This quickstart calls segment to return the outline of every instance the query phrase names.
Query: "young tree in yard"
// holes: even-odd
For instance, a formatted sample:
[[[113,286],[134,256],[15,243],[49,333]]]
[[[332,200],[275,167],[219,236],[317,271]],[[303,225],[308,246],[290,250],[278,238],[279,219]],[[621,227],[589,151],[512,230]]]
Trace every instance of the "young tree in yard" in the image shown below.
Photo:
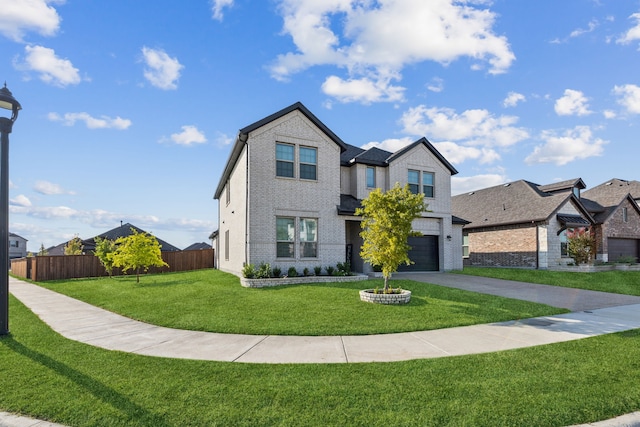
[[[46,248],[45,248],[43,243],[41,243],[41,246],[38,253],[39,256],[44,256],[48,255],[48,252]]]
[[[83,251],[83,248],[82,241],[77,234],[76,236],[67,243],[64,249],[64,254],[67,255],[82,255]]]
[[[94,254],[100,261],[102,265],[103,265],[109,276],[111,276],[114,264],[113,261],[113,257],[116,249],[116,245],[114,241],[106,238],[102,239],[96,236],[95,241],[95,247]]]
[[[595,239],[587,228],[578,228],[571,230],[567,230],[567,252],[574,260],[578,265],[589,262],[595,252]]]
[[[409,265],[411,261],[408,256],[409,249],[408,238],[413,235],[412,228],[412,222],[426,208],[422,194],[414,194],[410,191],[408,186],[402,187],[397,183],[390,191],[383,192],[378,188],[371,192],[367,198],[362,201],[362,207],[356,211],[356,215],[362,215],[363,219],[361,223],[362,231],[360,235],[364,241],[360,254],[363,259],[373,265],[381,267],[384,280],[384,293],[389,293],[388,279],[392,273],[397,271],[398,266],[402,263]]]
[[[139,283],[139,275],[141,267],[146,272],[152,266],[163,267],[169,265],[162,260],[160,246],[156,238],[148,233],[139,233],[132,229],[132,235],[118,238],[115,242],[117,247],[112,258],[113,262],[113,266],[122,267],[124,272],[131,270],[136,270],[136,282]]]

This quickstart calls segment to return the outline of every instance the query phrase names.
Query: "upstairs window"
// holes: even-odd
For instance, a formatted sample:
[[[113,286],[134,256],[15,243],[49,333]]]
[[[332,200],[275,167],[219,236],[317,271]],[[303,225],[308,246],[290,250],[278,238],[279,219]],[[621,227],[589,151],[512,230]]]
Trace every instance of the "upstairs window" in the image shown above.
[[[628,222],[628,208],[623,206],[622,211],[623,222],[626,223]]]
[[[19,241],[15,240],[10,240],[10,247],[18,248],[19,246]]]
[[[410,191],[414,194],[419,194],[420,190],[420,172],[416,170],[409,170],[408,173],[408,183]]]
[[[375,168],[373,167],[367,167],[366,172],[366,182],[367,188],[374,188],[376,187],[375,178]]]
[[[435,193],[434,188],[434,173],[430,172],[423,172],[422,176],[423,180],[422,181],[423,193],[425,197],[433,198]]]
[[[299,151],[300,161],[300,175],[299,175],[301,179],[316,180],[317,178],[317,148],[300,147]]]
[[[277,143],[276,146],[276,176],[281,177],[294,178],[294,146],[289,144]]]

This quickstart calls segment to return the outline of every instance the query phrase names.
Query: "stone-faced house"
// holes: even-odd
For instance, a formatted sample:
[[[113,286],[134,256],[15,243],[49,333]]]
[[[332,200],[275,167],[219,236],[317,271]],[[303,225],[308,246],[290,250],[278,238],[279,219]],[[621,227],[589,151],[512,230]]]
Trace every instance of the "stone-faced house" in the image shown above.
[[[432,270],[441,271],[462,268],[461,245],[463,221],[455,220],[451,214],[451,175],[458,173],[425,138],[395,153],[374,148],[365,150],[346,144],[303,105],[296,103],[240,130],[213,197],[219,201],[219,227],[215,238],[216,267],[240,276],[244,264],[270,263],[285,272],[293,265],[299,272],[306,268],[333,266],[341,262],[350,261],[354,271],[369,272],[372,268],[360,259],[360,219],[354,211],[373,188],[389,189],[396,183],[409,184],[412,190],[424,194],[428,209],[414,223],[414,230],[423,234],[409,243],[414,247],[410,256],[417,262],[410,267],[416,270]]]
[[[617,179],[612,179],[582,193],[582,202],[592,215],[595,221],[594,229],[596,240],[596,249],[597,259],[606,262],[614,262],[620,258],[634,258],[638,262],[640,254],[640,211],[638,204],[640,197],[640,182]]]
[[[594,223],[594,219],[579,200],[580,191],[586,187],[580,178],[546,186],[542,186],[522,180],[454,196],[451,201],[453,214],[470,222],[463,227],[463,248],[464,264],[471,266],[520,267],[545,269],[571,261],[566,253],[566,233],[569,228],[589,227]]]

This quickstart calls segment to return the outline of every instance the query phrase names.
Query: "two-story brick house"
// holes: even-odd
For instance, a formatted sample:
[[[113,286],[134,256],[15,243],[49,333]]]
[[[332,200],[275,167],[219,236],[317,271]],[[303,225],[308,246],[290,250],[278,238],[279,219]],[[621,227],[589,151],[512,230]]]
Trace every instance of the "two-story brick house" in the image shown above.
[[[415,191],[425,194],[425,202],[428,206],[422,217],[414,221],[414,229],[424,235],[411,243],[413,247],[414,269],[447,270],[462,268],[461,247],[462,223],[451,216],[450,178],[457,172],[425,138],[396,153],[391,153],[378,149],[365,150],[346,144],[303,105],[296,103],[240,130],[214,195],[219,207],[219,226],[215,241],[217,268],[240,275],[244,264],[269,263],[285,271],[293,265],[299,272],[306,268],[333,266],[340,262],[350,261],[354,271],[367,272],[372,269],[360,259],[360,220],[354,211],[372,188],[390,189],[395,183],[408,184]]]

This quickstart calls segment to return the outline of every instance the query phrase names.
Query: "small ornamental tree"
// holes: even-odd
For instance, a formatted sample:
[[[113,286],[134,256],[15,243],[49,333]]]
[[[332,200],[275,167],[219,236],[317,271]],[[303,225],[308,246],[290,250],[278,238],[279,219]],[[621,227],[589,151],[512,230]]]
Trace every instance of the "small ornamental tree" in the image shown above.
[[[67,255],[82,255],[84,246],[83,247],[82,241],[77,234],[76,236],[67,243],[64,248],[64,254]]]
[[[44,256],[48,255],[48,252],[46,248],[45,248],[43,243],[41,243],[41,246],[39,250],[37,255],[40,256]]]
[[[362,215],[361,230],[360,234],[364,242],[361,248],[360,256],[367,262],[382,269],[384,280],[384,293],[390,293],[388,280],[392,273],[396,271],[401,263],[408,265],[412,263],[408,256],[409,247],[407,238],[416,234],[412,232],[412,221],[419,216],[425,209],[423,194],[414,194],[409,190],[409,186],[401,187],[397,183],[393,188],[384,193],[378,188],[371,192],[367,198],[362,201],[362,207],[356,211],[356,215]]]
[[[114,267],[122,267],[124,273],[130,270],[135,270],[136,274],[136,282],[139,283],[139,276],[141,267],[146,273],[151,266],[161,267],[169,265],[162,260],[161,251],[161,247],[156,238],[148,233],[138,233],[135,229],[131,229],[133,234],[126,237],[120,237],[115,241],[116,249],[112,257]]]
[[[574,260],[578,265],[581,264],[588,263],[592,258],[595,251],[595,239],[587,228],[583,227],[571,230],[567,230],[567,252]]]
[[[116,248],[115,241],[105,238],[95,237],[95,247],[94,254],[99,260],[104,267],[107,272],[110,277],[114,266],[113,258]]]

